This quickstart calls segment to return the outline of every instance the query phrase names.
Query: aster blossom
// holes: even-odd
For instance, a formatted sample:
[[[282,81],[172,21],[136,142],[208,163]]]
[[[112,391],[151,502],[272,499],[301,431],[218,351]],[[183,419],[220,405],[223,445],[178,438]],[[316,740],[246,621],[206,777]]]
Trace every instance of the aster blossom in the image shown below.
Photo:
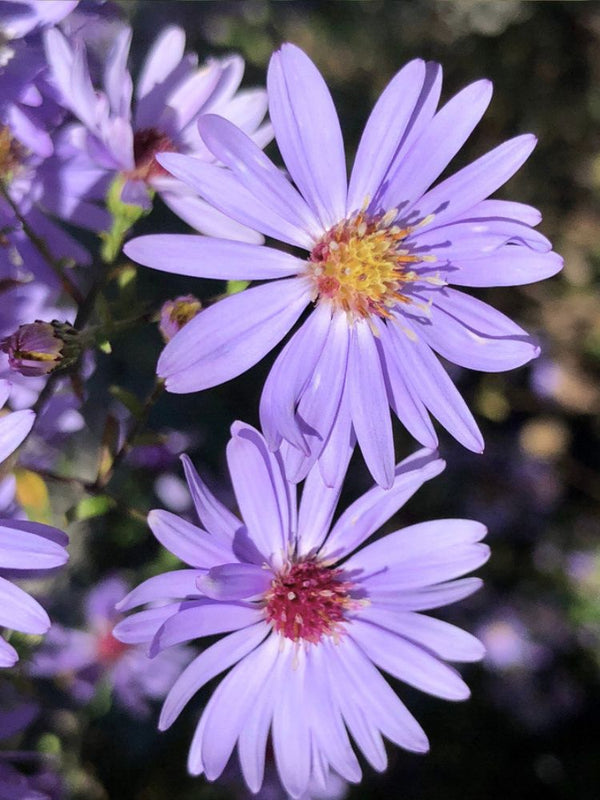
[[[211,111],[230,119],[263,147],[272,137],[270,126],[262,124],[267,105],[265,90],[259,89],[238,91],[244,71],[244,61],[237,55],[210,60],[198,68],[197,55],[185,53],[185,34],[179,27],[167,27],[157,38],[145,59],[135,85],[127,66],[132,34],[127,25],[115,34],[113,45],[103,65],[102,88],[95,88],[87,59],[85,43],[79,36],[70,39],[56,28],[46,33],[46,52],[54,83],[64,103],[78,121],[66,127],[59,137],[56,149],[62,182],[78,194],[85,185],[85,200],[102,202],[111,183],[116,177],[122,181],[121,199],[125,202],[149,208],[153,191],[157,191],[166,204],[187,223],[204,232],[256,241],[261,239],[260,235],[239,225],[200,199],[158,163],[155,156],[162,152],[179,152],[212,163],[216,160],[201,139],[195,124],[199,115]]]
[[[331,96],[317,68],[301,50],[288,43],[272,56],[268,72],[269,111],[279,149],[296,188],[244,134],[216,115],[206,115],[197,122],[205,144],[230,171],[228,175],[178,154],[162,154],[160,163],[224,213],[274,239],[309,252],[307,259],[277,249],[183,235],[152,235],[131,241],[126,254],[143,264],[174,273],[214,278],[270,281],[228,298],[198,315],[165,348],[156,368],[170,392],[191,392],[217,385],[247,370],[288,333],[311,302],[317,306],[279,355],[265,386],[261,401],[261,425],[272,449],[283,445],[290,479],[299,481],[327,449],[327,442],[355,435],[374,478],[384,487],[392,484],[394,461],[390,405],[411,434],[427,448],[438,444],[430,413],[467,448],[481,452],[484,443],[473,417],[433,351],[459,365],[485,371],[502,371],[524,364],[538,354],[538,346],[518,325],[486,304],[452,287],[511,285],[532,282],[556,273],[563,263],[546,238],[531,227],[541,220],[537,210],[519,203],[486,199],[523,164],[535,145],[535,137],[524,134],[506,142],[430,189],[482,116],[491,98],[491,84],[484,79],[467,87],[436,112],[441,86],[441,67],[418,60],[408,63],[392,80],[374,107],[361,140],[348,184],[342,134]],[[331,465],[322,464],[327,481],[336,482]]]
[[[124,611],[150,602],[156,605],[132,615],[115,627],[115,636],[125,642],[149,641],[151,656],[176,643],[223,633],[229,634],[202,652],[182,673],[165,700],[158,726],[168,729],[192,696],[208,681],[231,667],[207,704],[194,735],[188,761],[189,771],[212,780],[220,776],[237,742],[241,767],[248,786],[255,792],[261,787],[269,729],[281,782],[292,797],[300,797],[310,784],[325,787],[332,771],[350,782],[359,782],[361,771],[346,729],[374,768],[382,771],[387,763],[381,733],[401,747],[420,753],[429,749],[426,734],[380,674],[380,669],[428,693],[451,700],[464,700],[470,692],[458,674],[443,662],[479,660],[484,650],[475,638],[452,625],[419,613],[467,596],[480,585],[476,578],[453,580],[486,561],[489,549],[480,543],[486,528],[470,520],[442,520],[414,525],[359,548],[425,482],[441,472],[445,463],[428,449],[417,452],[395,467],[393,486],[387,491],[376,486],[356,501],[331,525],[341,486],[326,487],[316,466],[309,474],[298,506],[293,485],[286,481],[281,456],[270,452],[262,435],[249,425],[234,423],[227,451],[228,465],[243,523],[213,496],[184,456],[184,467],[202,529],[166,511],[151,511],[148,522],[158,540],[191,567],[149,578],[118,605]]]

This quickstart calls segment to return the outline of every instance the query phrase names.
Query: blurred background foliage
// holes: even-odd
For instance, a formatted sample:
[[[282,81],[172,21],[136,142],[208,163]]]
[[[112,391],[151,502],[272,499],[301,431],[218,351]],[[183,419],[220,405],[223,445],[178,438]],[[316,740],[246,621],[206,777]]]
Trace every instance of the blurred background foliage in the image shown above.
[[[390,768],[380,776],[366,765],[364,782],[350,791],[350,800],[443,800],[536,797],[595,800],[599,793],[600,575],[600,2],[523,2],[516,0],[387,0],[319,2],[248,0],[215,2],[140,0],[120,3],[134,27],[134,60],[138,65],[153,38],[167,24],[180,24],[188,33],[188,48],[204,56],[238,51],[247,61],[245,86],[264,84],[268,56],[284,40],[302,46],[323,72],[338,106],[350,163],[366,117],[385,84],[405,61],[417,56],[443,63],[445,99],[480,76],[492,79],[496,90],[490,109],[452,167],[452,171],[513,135],[532,130],[540,140],[534,155],[499,195],[533,204],[543,212],[542,230],[566,259],[562,275],[538,285],[477,291],[477,295],[516,319],[540,338],[544,353],[532,366],[509,374],[483,375],[452,369],[467,402],[475,409],[487,444],[483,457],[467,453],[442,433],[440,451],[449,463],[445,473],[422,490],[386,529],[429,518],[459,516],[478,518],[488,525],[493,556],[481,573],[486,589],[442,615],[477,633],[489,648],[485,663],[464,670],[474,696],[459,706],[396,687],[431,737],[431,754],[420,758],[390,747]],[[53,615],[67,624],[80,624],[79,601],[86,589],[117,567],[133,582],[175,565],[136,515],[158,505],[185,512],[190,508],[175,455],[185,448],[224,499],[234,503],[225,477],[224,446],[236,417],[257,425],[258,396],[273,356],[234,381],[196,396],[162,396],[151,416],[148,436],[117,471],[110,487],[117,501],[81,509],[71,532],[73,551],[71,571],[58,579]],[[202,699],[165,735],[155,732],[156,713],[141,721],[133,719],[100,690],[90,706],[80,710],[52,683],[36,689],[48,712],[39,726],[37,746],[59,756],[76,800],[219,800],[246,797],[234,765],[225,781],[214,785],[185,775],[186,753]],[[123,336],[110,358],[100,355],[86,414],[91,443],[104,427],[110,384],[142,396],[150,388],[161,341],[154,327]],[[190,280],[139,269],[132,288],[136,301],[157,308],[165,299],[191,291],[205,300],[215,295],[215,282]],[[181,224],[164,209],[155,210],[136,231],[181,230]],[[344,499],[349,501],[370,484],[360,458],[355,456]],[[64,462],[80,474],[94,470],[95,450],[79,446]],[[50,486],[58,512],[73,503],[72,486]],[[397,453],[403,458],[416,446],[401,429],[397,430]],[[284,795],[274,784],[263,796],[276,800]],[[146,465],[152,452],[158,453],[152,470]]]

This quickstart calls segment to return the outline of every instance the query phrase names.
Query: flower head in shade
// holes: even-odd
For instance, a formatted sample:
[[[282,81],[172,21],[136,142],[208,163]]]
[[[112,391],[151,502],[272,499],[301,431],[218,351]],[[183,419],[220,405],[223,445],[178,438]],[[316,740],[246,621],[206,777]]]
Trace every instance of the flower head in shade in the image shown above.
[[[297,47],[287,44],[272,56],[268,73],[269,111],[278,145],[294,185],[244,134],[218,115],[203,116],[198,123],[204,141],[215,157],[231,169],[227,173],[179,154],[164,154],[157,160],[221,211],[272,238],[308,252],[304,258],[269,247],[182,235],[153,235],[136,239],[125,248],[129,256],[142,264],[174,273],[223,279],[268,280],[264,284],[228,298],[201,313],[166,346],[157,366],[170,392],[192,392],[220,384],[252,366],[289,332],[309,303],[316,307],[276,360],[261,398],[261,424],[272,449],[284,442],[290,480],[302,479],[330,440],[356,435],[373,477],[383,486],[391,486],[395,463],[389,405],[412,435],[428,448],[437,446],[430,413],[467,448],[481,452],[484,443],[475,421],[435,354],[462,366],[485,371],[503,371],[523,364],[538,355],[538,347],[519,326],[486,304],[454,288],[522,284],[557,273],[562,263],[545,237],[531,228],[541,220],[537,210],[519,203],[485,199],[510,178],[532,151],[536,138],[527,134],[511,139],[430,189],[481,118],[491,98],[491,84],[483,79],[467,87],[436,112],[441,86],[441,67],[418,60],[408,63],[391,81],[368,118],[348,183],[342,134],[329,91],[312,61]]]
[[[65,369],[74,364],[81,354],[81,347],[77,341],[79,335],[77,330],[67,323],[57,321],[47,322],[37,320],[33,323],[23,324],[10,336],[0,341],[0,349],[7,354],[10,367],[26,376],[35,376],[46,375],[59,369]]]
[[[204,650],[179,677],[166,699],[158,726],[168,729],[190,698],[206,683],[231,667],[207,704],[194,735],[188,761],[189,771],[212,780],[220,775],[237,743],[244,778],[254,793],[261,787],[269,729],[280,779],[291,796],[298,799],[311,783],[324,789],[331,771],[354,783],[362,774],[348,734],[375,769],[387,766],[382,734],[407,750],[425,752],[429,745],[422,729],[380,673],[379,669],[430,694],[453,700],[464,700],[470,693],[458,673],[443,662],[479,660],[484,650],[474,637],[451,625],[420,613],[466,596],[480,585],[476,578],[453,580],[486,561],[489,548],[479,543],[486,528],[469,520],[438,520],[401,529],[361,549],[361,545],[425,482],[441,472],[445,464],[429,451],[420,451],[396,466],[391,490],[374,487],[348,508],[331,527],[340,487],[326,488],[317,467],[309,472],[298,507],[293,485],[286,481],[280,456],[271,453],[258,430],[235,422],[227,451],[228,465],[243,523],[210,493],[187,460],[183,460],[191,493],[204,530],[166,511],[152,511],[148,521],[157,539],[192,568],[159,575],[138,586],[119,606],[123,610],[159,600],[177,600],[133,614],[117,626],[114,634],[123,641],[149,640],[151,656],[176,643],[226,633],[224,637]]]
[[[159,330],[165,342],[167,342],[192,319],[198,314],[202,307],[201,302],[194,296],[190,294],[166,301],[162,306],[160,312]]]
[[[182,219],[203,232],[257,241],[261,236],[239,225],[203,201],[165,170],[155,158],[160,152],[183,152],[200,161],[215,162],[215,158],[203,142],[196,127],[197,116],[208,112],[217,113],[231,120],[263,147],[271,138],[270,126],[261,126],[267,107],[265,90],[238,91],[244,69],[243,60],[237,56],[209,60],[199,69],[196,56],[185,53],[185,34],[179,27],[169,27],[159,35],[143,64],[134,89],[127,63],[131,41],[131,29],[125,28],[118,32],[105,61],[102,90],[94,89],[83,42],[76,38],[71,42],[56,28],[46,34],[46,50],[54,81],[66,105],[80,122],[68,128],[59,148],[64,160],[63,180],[69,185],[88,180],[91,196],[102,200],[110,183],[118,176],[123,182],[122,201],[147,207],[151,204],[149,190],[158,191],[163,199]]]
[[[161,654],[158,664],[151,662],[144,647],[125,644],[114,638],[111,630],[121,618],[114,605],[125,596],[130,587],[120,577],[111,577],[101,581],[89,592],[85,604],[86,628],[82,629],[67,628],[54,623],[42,646],[37,650],[29,664],[29,673],[36,677],[57,677],[77,701],[85,703],[91,700],[101,681],[107,681],[117,701],[133,713],[143,716],[149,712],[149,701],[164,698],[180,671],[191,659],[192,653],[188,648],[180,647]]]

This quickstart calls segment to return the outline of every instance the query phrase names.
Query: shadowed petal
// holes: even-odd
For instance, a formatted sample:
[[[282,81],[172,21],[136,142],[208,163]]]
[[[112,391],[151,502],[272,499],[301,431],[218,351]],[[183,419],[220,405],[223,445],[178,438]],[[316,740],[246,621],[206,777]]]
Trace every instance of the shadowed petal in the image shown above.
[[[50,622],[48,616],[40,604],[21,589],[0,576],[0,626],[30,634],[43,634],[50,628]]]
[[[10,456],[14,451],[23,441],[29,433],[35,420],[35,414],[32,410],[27,409],[10,413],[6,416],[0,418],[0,463]]]
[[[211,535],[220,537],[226,541],[233,539],[236,532],[242,525],[241,521],[218,500],[201,479],[188,456],[184,453],[181,457],[186,479],[199,520],[210,531]]]
[[[196,579],[204,574],[204,570],[182,569],[156,575],[141,583],[116,604],[115,608],[120,611],[126,611],[146,603],[162,599],[171,599],[188,597],[199,593],[196,584]]]

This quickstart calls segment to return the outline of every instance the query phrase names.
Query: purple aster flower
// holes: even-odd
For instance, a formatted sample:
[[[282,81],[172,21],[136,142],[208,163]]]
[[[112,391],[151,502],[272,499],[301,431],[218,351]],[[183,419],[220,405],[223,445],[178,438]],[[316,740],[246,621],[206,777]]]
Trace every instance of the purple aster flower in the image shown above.
[[[393,482],[394,456],[389,405],[412,435],[426,447],[436,447],[437,439],[429,412],[467,448],[481,452],[484,443],[473,417],[433,351],[458,365],[485,371],[503,371],[523,364],[538,355],[538,347],[520,327],[491,307],[449,285],[472,287],[529,283],[556,273],[563,263],[546,238],[531,228],[541,220],[537,210],[518,203],[486,199],[520,167],[535,146],[535,136],[523,135],[506,142],[430,189],[481,118],[491,98],[491,83],[481,80],[467,87],[436,112],[441,86],[441,67],[418,60],[408,63],[391,81],[374,108],[361,139],[349,183],[347,179],[342,134],[329,91],[313,63],[299,48],[288,44],[272,56],[268,73],[269,110],[279,148],[297,189],[245,135],[218,115],[203,116],[197,125],[211,153],[231,169],[226,173],[177,153],[158,156],[160,163],[226,214],[268,236],[309,252],[306,259],[270,247],[183,235],[156,235],[138,238],[125,247],[128,255],[142,264],[174,273],[223,279],[268,280],[264,284],[228,298],[201,313],[166,346],[157,366],[170,392],[192,392],[219,384],[247,370],[286,335],[311,301],[317,306],[281,353],[268,378],[261,400],[261,423],[271,449],[283,443],[289,479],[300,480],[332,440],[356,435],[374,479],[388,488]],[[325,466],[328,483],[336,481]]]
[[[387,492],[377,486],[358,499],[331,525],[341,486],[325,487],[317,467],[309,472],[298,508],[293,485],[286,481],[281,456],[271,453],[259,431],[239,422],[234,424],[226,457],[243,523],[214,497],[184,457],[186,475],[203,529],[163,510],[151,511],[148,522],[158,540],[191,567],[151,578],[132,591],[118,606],[124,611],[159,599],[173,602],[136,613],[118,625],[114,634],[124,642],[151,640],[150,655],[181,642],[222,633],[229,634],[207,648],[184,670],[165,700],[158,727],[168,729],[191,697],[208,681],[231,667],[209,700],[194,735],[188,761],[189,771],[214,780],[221,774],[237,742],[244,779],[254,793],[261,788],[269,729],[281,782],[292,797],[299,798],[310,784],[325,790],[330,772],[356,783],[362,774],[348,734],[376,770],[384,770],[387,761],[382,736],[415,753],[428,750],[427,736],[380,673],[379,669],[428,693],[452,700],[463,700],[470,694],[463,680],[444,661],[471,661],[481,658],[484,649],[474,637],[451,625],[420,613],[465,597],[481,585],[476,578],[453,580],[485,562],[489,548],[479,543],[486,528],[470,520],[442,520],[413,525],[359,549],[423,483],[441,472],[445,463],[429,451],[419,451],[395,467],[393,485]],[[346,465],[348,450],[341,457]]]
[[[169,27],[161,33],[150,50],[136,82],[134,107],[132,111],[133,82],[127,66],[132,31],[127,27],[117,33],[105,63],[102,90],[94,90],[83,42],[77,38],[72,43],[57,29],[50,30],[46,37],[47,55],[54,81],[66,105],[81,123],[69,127],[61,144],[65,164],[61,174],[66,185],[79,187],[82,181],[89,183],[90,196],[102,200],[111,181],[119,175],[123,180],[122,200],[147,207],[150,203],[149,190],[157,190],[167,205],[185,221],[203,232],[260,242],[260,235],[239,225],[200,199],[184,184],[169,174],[155,158],[161,152],[185,153],[199,161],[214,163],[215,159],[200,137],[196,124],[197,116],[208,112],[217,113],[231,120],[263,147],[271,138],[270,126],[261,125],[266,112],[266,94],[264,90],[238,91],[244,68],[243,60],[237,56],[210,60],[199,70],[196,55],[185,54],[185,33],[178,27]]]
[[[146,647],[124,644],[112,635],[112,629],[122,616],[115,609],[115,604],[127,594],[129,587],[122,578],[112,577],[99,582],[88,594],[85,605],[86,630],[66,628],[54,623],[42,646],[34,655],[29,665],[29,673],[37,677],[59,677],[77,701],[85,703],[92,699],[100,681],[105,680],[111,685],[115,698],[126,708],[138,715],[148,714],[150,701],[164,698],[180,671],[191,660],[192,654],[188,648],[179,647],[161,654],[158,665],[149,660]]]

